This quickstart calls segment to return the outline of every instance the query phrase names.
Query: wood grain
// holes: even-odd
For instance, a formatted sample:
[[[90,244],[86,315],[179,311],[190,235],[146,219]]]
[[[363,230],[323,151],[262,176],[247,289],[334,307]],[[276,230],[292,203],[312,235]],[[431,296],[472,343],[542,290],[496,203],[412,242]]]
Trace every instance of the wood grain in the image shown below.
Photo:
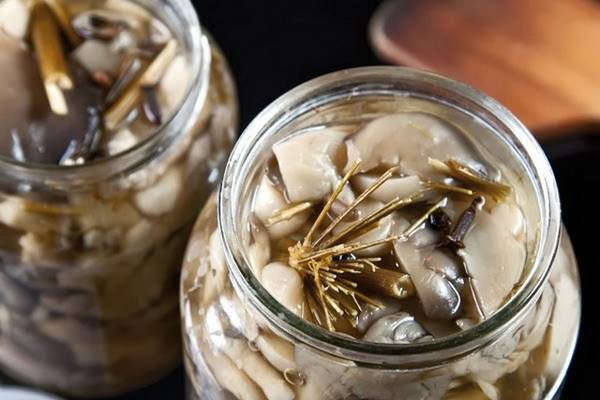
[[[491,0],[483,1],[461,0],[397,0],[384,3],[372,19],[370,28],[371,38],[377,53],[390,62],[432,70],[468,83],[493,96],[510,109],[531,129],[540,136],[559,134],[577,127],[600,123],[600,2],[592,0]]]

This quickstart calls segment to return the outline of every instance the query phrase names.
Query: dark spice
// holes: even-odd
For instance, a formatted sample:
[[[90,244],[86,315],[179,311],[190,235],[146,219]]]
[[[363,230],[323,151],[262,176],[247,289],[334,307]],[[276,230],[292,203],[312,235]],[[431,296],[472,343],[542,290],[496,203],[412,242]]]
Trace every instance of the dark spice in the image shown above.
[[[123,21],[117,19],[113,19],[94,11],[84,12],[73,19],[72,25],[77,34],[84,38],[88,39],[93,38],[103,40],[110,40],[116,37],[121,30],[128,28],[127,24]]]
[[[428,221],[429,224],[433,230],[443,232],[448,232],[450,228],[452,223],[451,219],[446,212],[441,209],[438,209],[429,216]]]
[[[91,76],[92,81],[97,85],[101,87],[101,88],[108,89],[112,86],[113,82],[113,80],[107,72],[103,71],[95,71]]]
[[[467,234],[470,230],[475,220],[476,215],[482,207],[485,201],[482,196],[477,196],[459,217],[452,231],[445,238],[445,244],[455,249],[461,249],[465,247],[463,241]]]

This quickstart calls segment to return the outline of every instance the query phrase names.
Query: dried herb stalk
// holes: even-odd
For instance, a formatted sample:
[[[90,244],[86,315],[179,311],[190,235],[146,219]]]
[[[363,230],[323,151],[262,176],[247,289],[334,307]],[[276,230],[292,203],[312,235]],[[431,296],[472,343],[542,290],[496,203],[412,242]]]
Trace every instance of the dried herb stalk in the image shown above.
[[[449,176],[465,183],[471,185],[480,191],[489,195],[494,199],[499,200],[509,196],[512,191],[511,187],[501,182],[494,181],[481,173],[466,165],[456,160],[449,160],[445,162],[435,159],[429,158],[429,164],[439,171]]]
[[[44,0],[48,5],[51,9],[62,31],[69,42],[73,47],[75,47],[82,43],[83,40],[77,33],[74,29],[71,22],[71,16],[65,7],[61,0]]]
[[[45,1],[38,0],[33,4],[31,14],[31,40],[37,56],[38,65],[51,110],[56,114],[65,116],[68,112],[68,106],[62,90],[73,89],[73,82],[68,70],[63,46],[55,17]]]
[[[310,202],[301,202],[303,203],[293,204],[288,207],[278,210],[268,219],[266,227],[271,226],[279,222],[288,220],[292,218],[305,210],[309,209],[314,205]]]
[[[115,129],[127,116],[134,108],[140,105],[143,97],[143,86],[153,86],[157,85],[170,61],[175,57],[177,46],[176,40],[173,39],[166,43],[162,49],[146,67],[138,75],[121,94],[108,109],[104,114],[105,126],[111,130]]]
[[[391,177],[397,168],[389,169],[371,186],[358,196],[355,201],[325,228],[314,243],[312,239],[327,216],[330,209],[352,176],[358,169],[360,162],[356,161],[328,199],[303,240],[288,248],[289,258],[289,265],[299,271],[305,279],[305,288],[309,309],[315,321],[320,325],[331,331],[335,330],[335,323],[338,318],[345,318],[348,322],[353,323],[353,319],[361,310],[361,301],[377,307],[384,307],[378,300],[366,293],[370,291],[396,298],[405,298],[414,294],[414,286],[409,276],[400,272],[378,267],[375,263],[382,260],[378,258],[356,257],[356,252],[400,239],[400,236],[394,235],[365,243],[358,241],[350,243],[342,243],[345,238],[356,237],[357,233],[374,229],[380,220],[395,210],[420,198],[420,192],[405,199],[395,199],[367,216],[356,221],[337,234],[326,240],[336,226],[354,209],[375,190]]]

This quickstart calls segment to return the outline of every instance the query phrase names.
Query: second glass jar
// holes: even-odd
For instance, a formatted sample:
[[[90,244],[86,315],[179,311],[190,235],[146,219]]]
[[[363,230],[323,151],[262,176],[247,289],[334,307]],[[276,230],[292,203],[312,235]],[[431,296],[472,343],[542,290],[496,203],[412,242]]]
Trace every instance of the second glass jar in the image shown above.
[[[237,128],[237,99],[231,75],[222,53],[201,29],[192,4],[186,0],[122,1],[102,2],[106,8],[123,7],[129,12],[150,12],[170,29],[180,44],[187,68],[173,70],[180,75],[163,78],[166,91],[180,92],[183,96],[176,111],[153,134],[127,151],[84,165],[67,167],[34,165],[3,159],[0,175],[0,261],[0,365],[5,373],[17,380],[66,394],[90,397],[114,395],[150,384],[172,370],[180,360],[180,333],[177,306],[177,285],[182,255],[193,222],[200,208],[219,180]],[[169,87],[170,81],[189,85],[184,91]]]

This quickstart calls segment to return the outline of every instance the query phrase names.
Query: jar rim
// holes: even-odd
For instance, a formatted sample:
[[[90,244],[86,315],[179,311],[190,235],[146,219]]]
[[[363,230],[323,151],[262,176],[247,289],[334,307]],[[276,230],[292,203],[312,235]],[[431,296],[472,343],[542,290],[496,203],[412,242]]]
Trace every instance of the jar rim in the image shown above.
[[[218,205],[218,222],[226,259],[233,286],[244,301],[257,311],[280,333],[296,341],[328,354],[375,367],[384,365],[415,366],[440,361],[440,357],[451,359],[464,356],[497,338],[506,326],[527,311],[527,305],[537,298],[548,277],[560,239],[560,204],[556,182],[550,165],[540,146],[525,126],[507,109],[489,96],[467,85],[433,73],[402,67],[374,66],[344,70],[328,74],[304,83],[281,96],[259,113],[243,132],[231,153],[220,189]],[[501,123],[518,146],[516,150],[525,155],[529,164],[527,168],[533,175],[540,217],[540,225],[530,277],[509,300],[488,319],[465,331],[428,342],[409,344],[385,344],[368,342],[335,334],[314,325],[298,316],[276,301],[262,286],[243,257],[242,245],[235,234],[239,222],[235,216],[241,205],[237,203],[243,182],[251,163],[252,153],[268,135],[308,110],[314,110],[334,100],[326,94],[338,90],[340,96],[354,96],[375,83],[382,91],[386,88],[401,93],[392,84],[408,89],[416,83],[442,88],[448,93],[480,108]],[[444,98],[437,97],[432,99],[444,103]]]
[[[183,41],[187,44],[186,52],[189,56],[191,74],[188,88],[178,109],[148,136],[125,151],[83,164],[66,166],[51,164],[22,162],[0,155],[0,178],[16,179],[18,181],[37,182],[44,184],[49,182],[60,187],[73,185],[81,182],[102,181],[129,171],[143,165],[164,151],[173,140],[193,126],[193,118],[188,117],[195,111],[199,109],[206,100],[210,75],[211,55],[211,47],[208,36],[204,33],[193,5],[190,0],[168,0],[175,10],[166,10],[170,16],[183,19],[180,26],[186,26],[181,31]],[[154,1],[144,2],[143,7],[151,7]],[[126,0],[138,3],[140,0]]]

